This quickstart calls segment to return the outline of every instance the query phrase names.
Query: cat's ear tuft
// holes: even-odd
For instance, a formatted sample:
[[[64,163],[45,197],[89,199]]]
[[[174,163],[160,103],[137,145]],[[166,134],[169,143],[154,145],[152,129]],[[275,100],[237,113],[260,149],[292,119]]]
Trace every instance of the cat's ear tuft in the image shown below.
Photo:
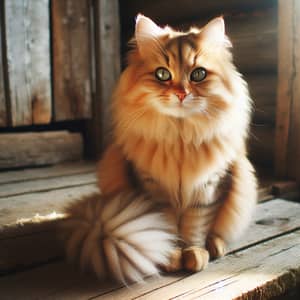
[[[160,36],[164,34],[164,30],[153,22],[151,19],[141,14],[138,14],[136,18],[135,35],[136,39],[143,38],[152,37],[150,36],[156,37]]]
[[[232,45],[225,33],[225,25],[223,17],[217,17],[209,22],[208,24],[204,26],[200,33],[201,39],[213,45],[221,45],[227,47],[232,47]]]
[[[151,19],[140,14],[138,14],[136,18],[135,34],[135,38],[139,51],[142,55],[152,49],[152,50],[157,49],[157,43],[159,43],[159,37],[160,37],[166,34],[165,30],[154,23]]]

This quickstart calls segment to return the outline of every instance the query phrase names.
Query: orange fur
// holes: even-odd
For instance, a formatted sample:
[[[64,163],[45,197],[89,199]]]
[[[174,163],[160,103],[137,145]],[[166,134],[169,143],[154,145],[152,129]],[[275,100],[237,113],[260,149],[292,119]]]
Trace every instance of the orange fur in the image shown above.
[[[142,276],[157,271],[157,265],[166,264],[164,270],[175,270],[181,267],[194,271],[202,270],[208,262],[208,252],[211,258],[224,255],[227,244],[239,236],[248,225],[256,204],[256,179],[251,165],[246,156],[246,148],[251,108],[251,102],[246,83],[233,65],[229,39],[225,36],[223,19],[218,17],[201,29],[192,28],[187,32],[178,32],[168,27],[160,28],[147,17],[137,16],[135,36],[131,43],[133,47],[128,56],[128,65],[122,74],[114,94],[112,103],[113,139],[99,164],[99,185],[102,195],[99,199],[83,202],[79,214],[74,216],[75,225],[82,219],[81,228],[74,225],[69,244],[70,252],[80,255],[82,261],[92,265],[96,273],[102,275],[104,271],[97,251],[100,246],[107,266],[119,280],[140,280]],[[204,69],[206,77],[196,83],[191,74],[200,67]],[[166,81],[161,81],[156,73],[157,68],[164,68],[170,76]],[[107,213],[93,211],[90,206],[95,207],[98,201]],[[152,229],[154,219],[158,228]],[[149,239],[158,243],[144,243]],[[175,236],[178,240],[177,245],[173,244]],[[165,257],[170,257],[169,267]],[[151,211],[143,208],[151,205]],[[94,257],[85,257],[93,252]],[[142,268],[145,261],[148,267]],[[119,227],[110,225],[117,223]],[[87,250],[80,254],[81,249]]]
[[[132,162],[135,167],[137,175],[143,178],[142,173],[153,179],[156,184],[143,184],[149,192],[156,195],[160,192],[171,206],[175,207],[182,215],[182,221],[188,219],[190,224],[181,226],[182,235],[189,244],[194,244],[191,237],[198,235],[194,233],[186,235],[183,228],[188,227],[190,232],[193,219],[184,217],[192,207],[213,203],[217,199],[209,195],[206,186],[211,177],[218,176],[231,172],[231,189],[228,194],[223,196],[224,203],[210,227],[209,231],[217,234],[227,241],[233,240],[248,223],[256,201],[256,182],[251,165],[247,160],[245,143],[248,133],[251,103],[246,84],[234,67],[229,49],[230,43],[224,33],[215,31],[222,30],[222,22],[219,17],[202,29],[193,28],[187,33],[177,32],[168,27],[163,29],[158,27],[148,19],[141,17],[142,21],[137,24],[133,50],[129,53],[128,66],[123,73],[113,97],[112,107],[114,124],[114,144],[119,146],[125,158]],[[188,74],[196,66],[204,67],[209,71],[206,79],[199,84],[188,81]],[[190,105],[195,107],[182,107],[181,103],[173,99],[179,86],[196,99]],[[172,75],[172,80],[165,83],[159,82],[153,75],[154,70],[161,66],[168,68]],[[203,111],[196,106],[201,106],[201,100],[207,104]],[[210,36],[220,40],[218,45]],[[99,169],[100,173],[106,174],[105,169]],[[200,229],[196,226],[195,231]]]

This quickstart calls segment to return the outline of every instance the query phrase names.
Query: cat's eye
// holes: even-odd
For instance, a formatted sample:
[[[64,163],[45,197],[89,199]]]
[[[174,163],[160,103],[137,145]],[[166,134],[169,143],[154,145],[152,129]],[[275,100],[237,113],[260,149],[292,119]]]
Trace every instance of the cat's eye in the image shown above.
[[[163,67],[160,67],[155,70],[155,76],[158,80],[162,81],[166,81],[171,80],[171,75],[170,71]]]
[[[207,75],[207,70],[202,67],[200,67],[195,69],[191,72],[190,79],[190,80],[196,82],[200,82],[205,79]]]

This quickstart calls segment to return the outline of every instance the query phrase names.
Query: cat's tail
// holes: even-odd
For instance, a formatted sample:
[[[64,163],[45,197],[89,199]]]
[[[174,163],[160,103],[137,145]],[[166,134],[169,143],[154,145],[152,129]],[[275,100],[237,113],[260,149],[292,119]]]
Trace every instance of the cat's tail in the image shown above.
[[[175,236],[171,233],[172,229],[165,216],[162,213],[153,211],[153,203],[144,195],[127,192],[123,192],[116,196],[107,197],[97,194],[89,196],[70,205],[66,210],[68,217],[63,223],[62,231],[62,235],[64,239],[67,257],[71,260],[78,260],[82,269],[92,269],[99,278],[110,276],[124,283],[142,281],[145,276],[155,274],[159,274],[159,265],[166,265],[170,254],[174,247]]]

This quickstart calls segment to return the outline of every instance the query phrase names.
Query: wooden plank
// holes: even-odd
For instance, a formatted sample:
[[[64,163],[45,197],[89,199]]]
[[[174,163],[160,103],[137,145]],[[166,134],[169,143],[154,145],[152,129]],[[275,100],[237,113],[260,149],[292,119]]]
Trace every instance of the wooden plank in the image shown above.
[[[164,299],[186,294],[187,295],[209,290],[210,285],[214,287],[219,286],[224,293],[227,291],[227,285],[222,285],[223,279],[229,284],[235,284],[239,282],[244,282],[244,276],[248,276],[257,285],[265,284],[265,281],[255,281],[254,277],[260,279],[259,273],[276,278],[281,276],[281,272],[286,273],[289,268],[298,268],[300,264],[299,255],[300,235],[299,231],[282,236],[283,232],[287,233],[300,227],[299,218],[300,204],[279,200],[273,200],[259,205],[254,222],[251,227],[237,246],[234,253],[209,264],[207,270],[192,275],[185,273],[164,276],[160,278],[147,278],[147,284],[141,285],[135,284],[128,289],[108,282],[100,283],[92,277],[80,275],[74,268],[63,263],[57,263],[44,266],[25,272],[18,273],[12,276],[0,277],[1,296],[13,299],[33,299],[33,295],[37,295],[42,299],[88,299],[95,297],[106,299],[131,299],[137,297],[142,297],[150,299]],[[265,240],[269,241],[262,244],[256,244]],[[214,299],[227,299],[219,296]],[[274,239],[269,239],[275,236],[281,236]],[[250,247],[244,251],[245,245]],[[231,276],[236,280],[230,281]],[[257,265],[257,270],[252,268]],[[18,289],[12,288],[18,285]],[[235,290],[241,292],[240,288]]]
[[[89,0],[80,1],[72,0],[53,0],[51,3],[53,33],[52,37],[53,47],[53,75],[55,114],[55,120],[67,120],[82,119],[91,117],[91,83],[90,40],[91,36],[90,31]]]
[[[2,237],[6,233],[7,235],[10,231],[15,232],[16,227],[24,231],[26,229],[22,227],[36,223],[42,223],[51,220],[59,219],[62,217],[63,209],[68,203],[76,200],[83,196],[97,191],[97,188],[95,184],[84,184],[86,185],[58,189],[54,189],[50,191],[36,193],[32,193],[0,199],[0,232]]]
[[[4,23],[4,17],[2,12],[3,10],[3,5],[1,2],[0,7],[0,127],[6,126],[7,124],[7,115],[6,102],[6,98],[4,84],[4,70],[2,52],[4,52],[3,50],[2,39],[4,39],[3,35],[4,33],[4,29],[2,28]]]
[[[52,132],[39,132],[17,133],[1,134],[0,145],[0,169],[3,168],[21,167],[45,165],[53,164],[65,161],[82,160],[83,152],[83,143],[81,134],[77,133],[72,133],[65,131],[54,131]]]
[[[25,223],[21,226],[15,228],[8,233],[8,228],[1,232],[0,247],[0,272],[4,272],[10,269],[18,268],[49,260],[62,255],[61,245],[55,239],[57,233],[56,228],[58,218],[38,223]],[[241,241],[232,246],[231,250],[238,250],[257,243],[258,242],[294,229],[300,226],[299,216],[300,210],[299,204],[280,200],[275,200],[259,205],[255,218],[252,223],[250,228]],[[60,297],[64,299],[74,288],[70,285],[69,287],[59,291]],[[16,252],[16,245],[22,245],[24,252]],[[67,276],[71,282],[76,279],[76,272],[71,276]],[[95,292],[95,286],[89,286],[91,295]],[[97,288],[104,288],[98,284]],[[38,243],[40,247],[34,247]],[[38,241],[43,237],[41,243]],[[16,253],[13,255],[9,255],[9,253]],[[108,292],[105,288],[104,292]],[[58,208],[58,213],[61,212]],[[169,279],[167,280],[173,280],[174,278]],[[111,285],[106,288],[111,288]],[[66,272],[69,272],[67,268]]]
[[[49,10],[48,8],[49,0],[38,1],[30,0],[25,0],[21,1],[15,0],[7,0],[4,2],[5,14],[5,31],[6,40],[7,60],[11,114],[12,126],[49,123],[51,118],[50,53]]]
[[[300,161],[300,122],[299,118],[300,110],[300,60],[299,56],[300,46],[299,38],[300,30],[300,15],[299,11],[300,7],[298,1],[283,1],[279,0],[279,50],[278,73],[278,92],[277,103],[276,126],[276,139],[275,150],[276,172],[278,176],[296,179],[300,184],[300,171],[298,166]]]
[[[63,176],[52,178],[42,179],[38,179],[30,181],[13,183],[1,184],[0,187],[1,188],[0,193],[0,202],[2,198],[6,198],[14,196],[26,194],[31,193],[35,193],[47,191],[54,189],[56,189],[75,186],[79,186],[87,184],[91,184],[96,183],[96,173],[86,173],[88,174],[70,175]]]
[[[157,288],[152,292],[145,293],[139,295],[134,288],[114,293],[111,298],[105,297],[98,297],[94,299],[123,299],[129,299],[133,296],[137,299],[163,299],[166,297],[174,299],[237,299],[268,299],[272,297],[280,295],[292,287],[296,287],[300,280],[300,231],[295,232],[281,237],[258,245],[254,247],[229,256],[219,261],[214,263],[207,269],[202,272],[181,279],[171,285],[164,286]]]
[[[281,177],[285,177],[287,174],[287,156],[290,125],[292,102],[292,95],[293,77],[295,73],[293,57],[294,49],[294,31],[293,21],[294,11],[294,1],[290,0],[286,1],[280,0],[278,3],[278,81],[277,98],[276,121],[275,164],[276,174]]]
[[[275,150],[276,172],[278,176],[291,178],[297,180],[298,184],[300,183],[300,171],[298,166],[300,161],[300,122],[299,118],[300,110],[300,60],[299,56],[300,46],[299,38],[300,30],[300,15],[299,11],[300,7],[297,1],[288,0],[290,1],[279,1],[279,51],[278,74],[278,93],[277,104],[276,127],[276,139]]]
[[[51,194],[44,196],[37,200],[33,199],[33,202],[36,215],[28,218],[21,217],[21,222],[16,222],[4,227],[0,230],[0,273],[5,273],[15,269],[19,269],[50,260],[63,256],[63,251],[60,244],[57,240],[57,229],[59,220],[63,217],[63,208],[67,203],[59,201],[62,196],[65,199],[66,190],[71,186],[68,182],[66,184],[66,178],[62,178],[66,185],[57,195],[54,202],[58,202],[62,204],[56,204],[55,213],[46,212],[46,214],[42,212],[45,206],[45,202],[40,200],[47,197],[51,198]],[[280,206],[280,211],[273,215],[274,219],[289,215],[290,221],[286,224],[285,231],[292,228],[298,223],[294,223],[297,219],[296,215],[300,212],[296,208],[289,205],[283,206],[280,202],[276,205]],[[93,186],[87,188],[83,178],[80,183],[81,187],[80,194],[76,193],[74,197],[78,198],[90,193],[96,188]],[[11,212],[6,208],[2,209],[0,204],[0,224],[7,224],[6,216]],[[265,230],[266,235],[273,234],[278,230],[278,220],[272,228],[276,231]],[[20,203],[16,202],[14,206],[23,208],[22,197],[18,199],[22,202]],[[255,239],[256,235],[250,235],[250,239],[245,243],[250,243]],[[14,219],[19,220],[23,210],[17,211],[18,215]],[[263,213],[268,217],[268,207],[266,206]],[[254,227],[252,232],[257,232],[260,228]],[[257,214],[260,216],[262,211],[259,209]],[[289,211],[292,211],[296,214],[292,216]],[[34,247],[38,242],[39,248]],[[30,180],[25,183],[32,183]],[[55,189],[61,188],[58,185]],[[18,250],[22,247],[22,251]],[[12,214],[14,212],[12,207]]]
[[[114,86],[120,74],[120,46],[119,1],[115,0],[97,0],[93,2],[95,6],[93,8],[94,14],[95,40],[95,48],[96,58],[95,62],[96,84],[96,96],[93,102],[93,117],[89,125],[89,130],[88,135],[90,144],[88,148],[91,152],[90,155],[94,157],[98,157],[103,148],[110,131],[109,105]]]
[[[9,183],[23,182],[31,180],[52,178],[57,177],[69,175],[76,175],[90,173],[96,173],[96,162],[84,161],[79,161],[81,162],[64,163],[48,167],[44,167],[32,169],[27,169],[15,171],[0,172],[0,184]]]
[[[292,97],[292,101],[290,117],[291,117],[290,123],[289,142],[287,156],[288,170],[287,174],[289,178],[296,179],[300,187],[300,167],[299,169],[300,161],[300,54],[300,42],[299,38],[300,34],[300,1],[294,1],[293,20],[293,65],[292,82],[289,82],[292,86],[290,97]]]

